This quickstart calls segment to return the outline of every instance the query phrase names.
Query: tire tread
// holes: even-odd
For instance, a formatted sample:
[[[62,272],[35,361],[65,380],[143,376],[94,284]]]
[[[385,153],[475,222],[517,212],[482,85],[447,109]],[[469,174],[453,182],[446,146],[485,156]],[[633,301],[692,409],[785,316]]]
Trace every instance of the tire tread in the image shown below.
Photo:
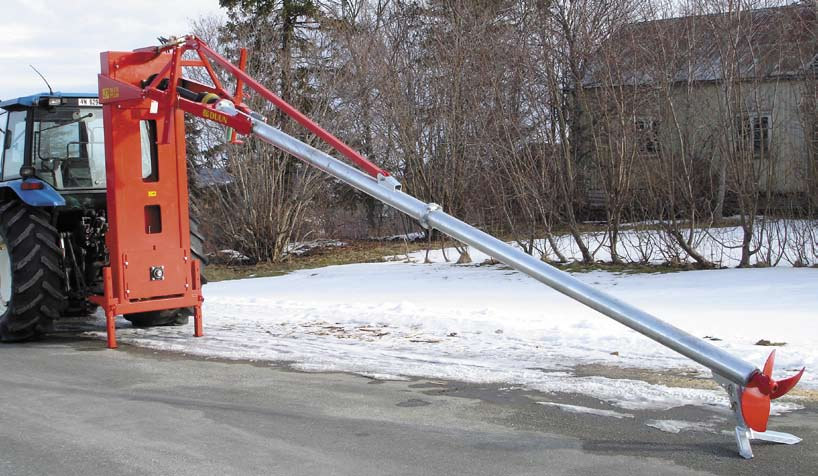
[[[10,255],[13,287],[11,301],[7,310],[0,318],[0,339],[4,342],[17,342],[39,338],[50,328],[54,318],[58,317],[64,298],[62,290],[62,271],[58,263],[62,261],[61,254],[58,244],[58,232],[51,222],[51,212],[45,209],[30,207],[15,199],[0,203],[0,232],[4,236]]]

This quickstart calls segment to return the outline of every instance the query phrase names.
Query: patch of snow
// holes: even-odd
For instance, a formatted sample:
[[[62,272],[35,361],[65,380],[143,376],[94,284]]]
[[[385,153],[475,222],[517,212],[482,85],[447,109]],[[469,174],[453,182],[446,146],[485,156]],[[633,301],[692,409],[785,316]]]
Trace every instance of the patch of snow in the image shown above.
[[[666,420],[650,420],[645,423],[648,426],[669,433],[677,434],[683,431],[693,431],[713,433],[718,433],[717,425],[721,424],[721,420],[705,422],[698,422],[668,419]]]
[[[291,242],[284,251],[284,256],[289,255],[300,256],[315,249],[341,247],[346,246],[348,243],[339,240],[325,239],[318,239],[320,240],[315,240],[300,242]]]
[[[775,401],[771,402],[770,415],[774,416],[779,415],[790,412],[803,409],[805,407],[791,400],[798,400],[798,397],[791,397],[788,399],[792,401]]]
[[[536,403],[543,405],[556,407],[562,410],[570,413],[589,414],[599,416],[610,417],[619,419],[626,418],[634,418],[634,414],[622,413],[610,410],[600,409],[582,406],[541,401]]]
[[[233,261],[248,261],[251,259],[238,251],[230,249],[223,249],[209,255],[212,257]]]
[[[641,380],[623,379],[614,379],[600,376],[582,377],[563,376],[550,379],[547,385],[533,385],[533,388],[547,392],[563,392],[587,395],[627,410],[667,410],[687,405],[691,405],[716,408],[728,406],[729,402],[725,392],[716,390],[673,387],[657,384],[652,384]]]
[[[412,242],[421,240],[425,238],[426,236],[424,232],[410,232],[412,233],[392,235],[383,237],[372,238],[373,240],[382,241],[408,241]]]

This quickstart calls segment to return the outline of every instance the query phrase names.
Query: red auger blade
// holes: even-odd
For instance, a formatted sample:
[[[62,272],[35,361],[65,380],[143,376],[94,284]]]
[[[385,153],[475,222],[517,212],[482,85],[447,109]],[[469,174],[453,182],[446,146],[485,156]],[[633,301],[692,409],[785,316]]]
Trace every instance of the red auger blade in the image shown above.
[[[778,398],[786,394],[798,383],[804,372],[803,368],[796,375],[777,381],[772,378],[772,374],[775,358],[775,350],[773,350],[767,359],[761,372],[754,375],[743,391],[741,396],[742,416],[748,427],[759,432],[765,432],[770,413],[771,399]]]
[[[789,392],[800,380],[806,368],[802,368],[796,375],[777,381],[777,389],[774,389],[771,393],[770,398],[773,399],[779,398]]]
[[[741,399],[742,411],[742,416],[748,427],[756,431],[765,432],[770,413],[770,396],[761,392],[758,387],[746,387],[742,393]]]
[[[774,365],[776,351],[773,349],[766,360],[762,370],[762,374],[772,379],[772,373]]]

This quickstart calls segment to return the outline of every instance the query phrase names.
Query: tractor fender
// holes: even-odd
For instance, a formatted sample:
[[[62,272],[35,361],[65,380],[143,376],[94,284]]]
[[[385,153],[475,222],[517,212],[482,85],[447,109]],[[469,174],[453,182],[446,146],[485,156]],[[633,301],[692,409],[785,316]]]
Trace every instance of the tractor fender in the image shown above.
[[[48,207],[65,206],[65,199],[58,193],[47,183],[35,178],[30,178],[25,180],[27,184],[34,183],[39,183],[43,187],[37,188],[23,187],[24,179],[18,179],[0,183],[0,196],[8,189],[14,192],[19,199],[26,204],[33,207]]]

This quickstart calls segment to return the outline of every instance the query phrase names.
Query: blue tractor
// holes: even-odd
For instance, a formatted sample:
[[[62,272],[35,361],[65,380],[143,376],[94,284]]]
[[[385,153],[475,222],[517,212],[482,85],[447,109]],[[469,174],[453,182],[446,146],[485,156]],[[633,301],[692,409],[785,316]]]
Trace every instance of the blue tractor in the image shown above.
[[[51,329],[54,320],[64,316],[92,315],[96,306],[86,299],[91,295],[102,293],[102,268],[107,265],[108,255],[105,242],[106,225],[106,176],[102,109],[95,94],[48,92],[0,102],[0,134],[4,143],[0,156],[0,341],[15,342],[39,338]],[[126,315],[135,326],[177,325],[186,323],[191,312],[188,308]],[[191,221],[191,244],[194,254],[204,263],[202,248],[203,241],[196,223]],[[142,141],[156,141],[149,131],[143,132]],[[150,156],[142,166],[150,168]]]

